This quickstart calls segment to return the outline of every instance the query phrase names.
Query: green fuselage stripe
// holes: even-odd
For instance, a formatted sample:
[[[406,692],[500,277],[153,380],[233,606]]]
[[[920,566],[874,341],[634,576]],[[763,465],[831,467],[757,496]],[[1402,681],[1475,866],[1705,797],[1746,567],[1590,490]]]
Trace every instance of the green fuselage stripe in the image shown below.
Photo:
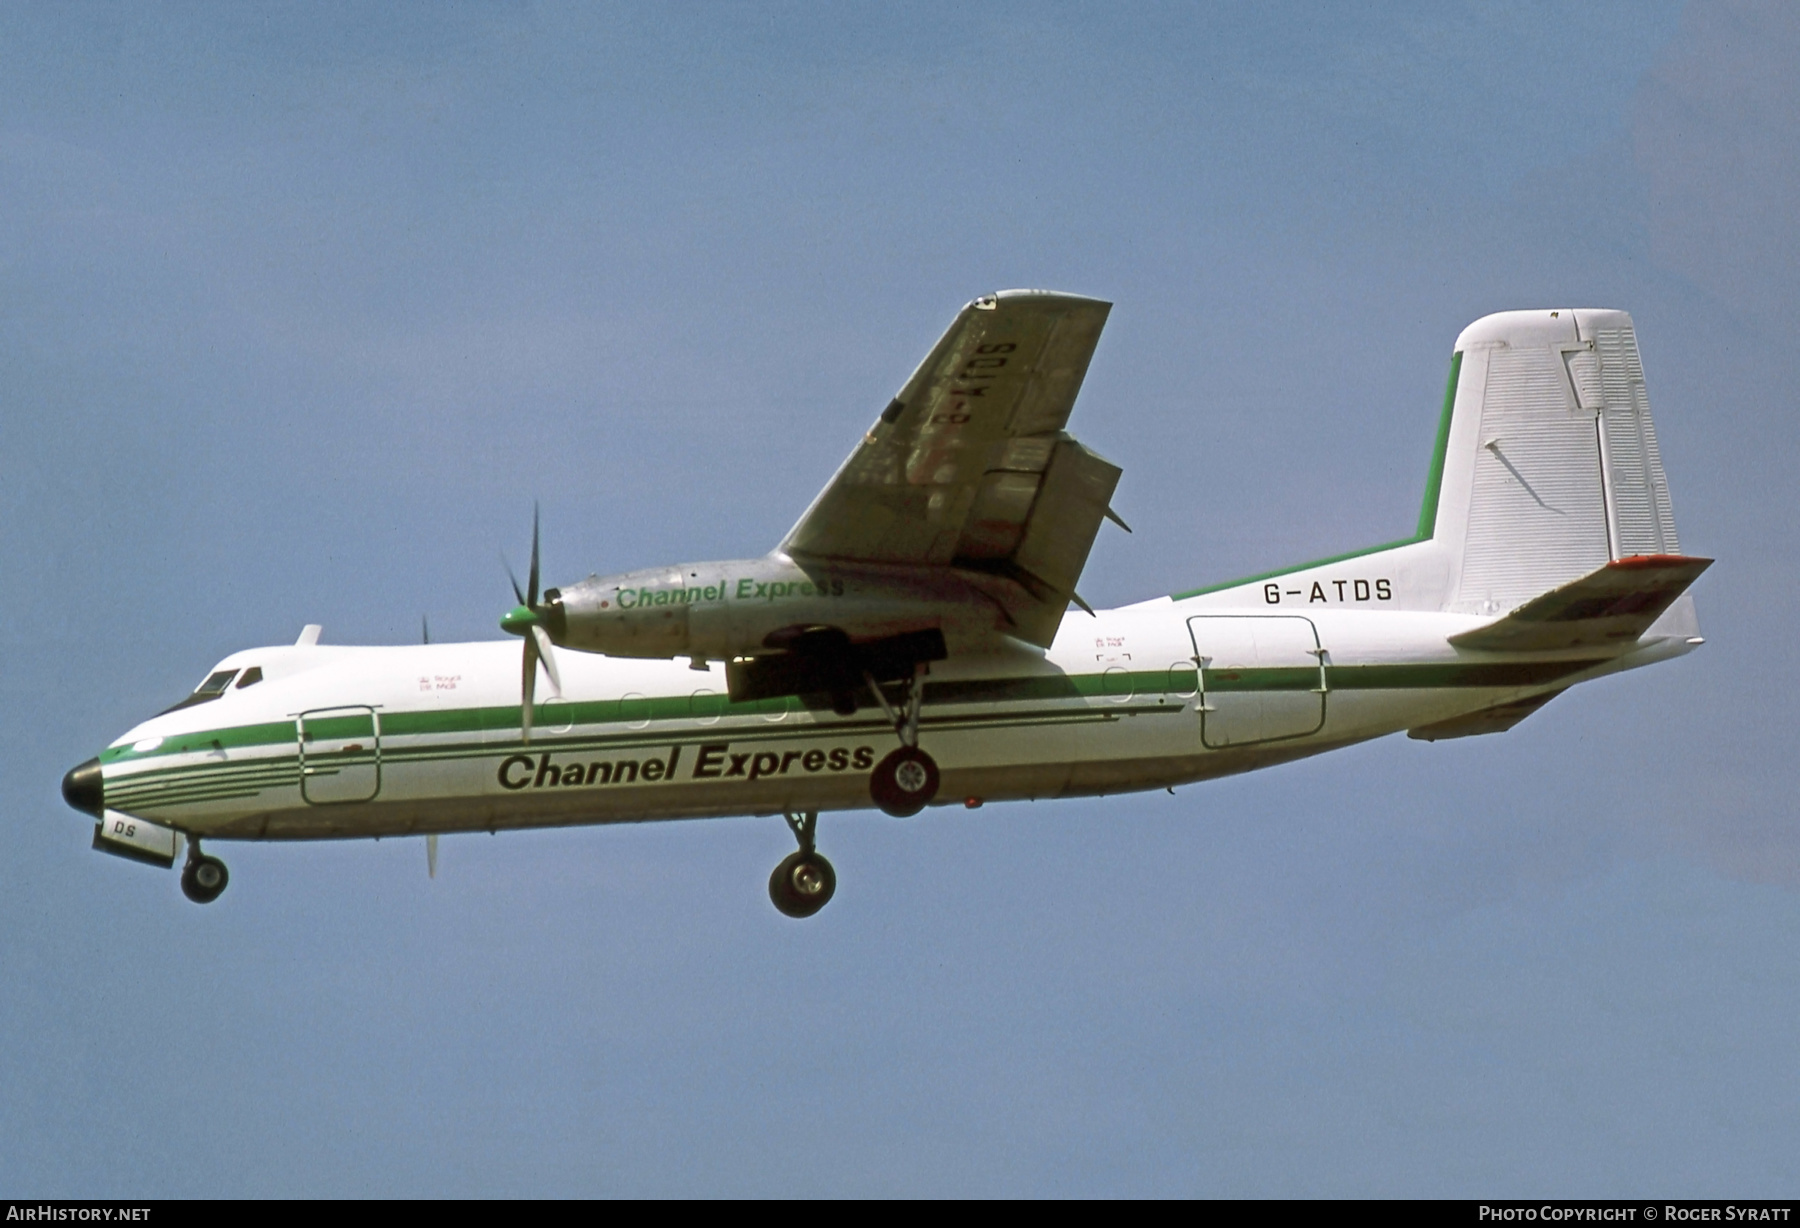
[[[1463,353],[1458,350],[1453,356],[1448,383],[1419,520],[1415,536],[1199,588],[1171,594],[1171,600],[1177,601],[1231,589],[1383,552],[1431,540],[1434,533]]]
[[[1117,719],[1121,716],[1177,713],[1201,681],[1193,667],[1159,670],[928,682],[924,699],[927,727],[942,731]],[[133,755],[128,747],[112,748],[105,757],[108,763],[249,748],[275,748],[279,755],[150,766],[108,780],[108,801],[119,808],[246,796],[297,782],[300,764],[295,722],[285,720],[174,736],[153,752]],[[561,705],[543,714],[532,746],[547,749],[623,750],[718,740],[743,742],[811,737],[881,737],[888,727],[878,715],[820,725],[769,723],[669,727],[667,722],[699,719],[687,696]],[[335,750],[306,759],[313,773],[377,762],[393,764],[513,754],[518,750],[519,709],[509,706],[382,714],[379,745]],[[1414,689],[1530,687],[1549,684],[1607,661],[1601,658],[1555,661],[1325,666],[1323,682],[1326,692]],[[1322,683],[1319,666],[1206,669],[1203,680],[1206,694],[1317,691]],[[370,722],[353,715],[337,736],[368,737]],[[556,727],[641,724],[638,728],[558,734]],[[307,722],[307,729],[320,738],[335,719]],[[442,740],[407,746],[404,739],[425,736]],[[944,711],[976,705],[990,709],[979,713]],[[1093,698],[1111,698],[1113,706],[1089,706]]]

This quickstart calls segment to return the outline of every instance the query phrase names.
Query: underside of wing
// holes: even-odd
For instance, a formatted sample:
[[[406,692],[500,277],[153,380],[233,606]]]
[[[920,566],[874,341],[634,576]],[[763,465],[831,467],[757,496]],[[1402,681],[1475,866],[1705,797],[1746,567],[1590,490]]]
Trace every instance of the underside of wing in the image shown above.
[[[1101,300],[1042,291],[1006,291],[971,302],[962,312],[781,545],[780,551],[804,559],[959,569],[997,585],[1015,635],[1047,646],[1069,601],[1121,472],[1068,436],[1064,430],[1111,306]]]
[[[1708,559],[1674,555],[1647,555],[1618,559],[1522,605],[1494,623],[1450,637],[1452,645],[1494,651],[1534,651],[1627,644],[1637,640],[1713,561]]]

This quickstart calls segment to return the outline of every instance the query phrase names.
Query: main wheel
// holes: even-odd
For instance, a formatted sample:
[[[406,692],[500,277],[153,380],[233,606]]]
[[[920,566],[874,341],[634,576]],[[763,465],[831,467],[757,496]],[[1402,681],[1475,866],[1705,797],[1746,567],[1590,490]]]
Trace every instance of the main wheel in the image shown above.
[[[783,860],[770,875],[769,888],[771,900],[778,911],[789,917],[804,918],[814,915],[830,900],[835,890],[835,873],[829,861],[815,852],[795,852]]]
[[[191,901],[204,904],[216,900],[228,886],[229,876],[225,863],[211,856],[202,856],[185,864],[181,876],[182,891]]]
[[[875,768],[870,779],[870,794],[875,803],[886,813],[894,817],[908,817],[918,813],[936,796],[940,781],[938,768],[931,756],[916,747],[901,747],[888,755]]]

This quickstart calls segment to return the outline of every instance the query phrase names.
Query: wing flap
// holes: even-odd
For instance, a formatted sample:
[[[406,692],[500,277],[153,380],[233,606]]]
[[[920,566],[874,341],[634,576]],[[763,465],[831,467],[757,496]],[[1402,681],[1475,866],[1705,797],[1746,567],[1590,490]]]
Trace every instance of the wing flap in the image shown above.
[[[952,563],[954,567],[1011,582],[995,595],[1006,608],[1011,634],[1041,647],[1050,647],[1075,589],[1122,471],[1068,436],[1059,434],[1040,472],[991,472]]]
[[[779,548],[790,555],[873,563],[948,565],[957,555],[974,514],[985,518],[974,530],[973,550],[990,556],[1005,544],[1006,526],[1024,524],[1015,512],[1031,500],[1026,475],[1045,474],[1070,414],[1111,305],[1100,300],[1041,291],[1009,291],[976,300],[965,308]]]
[[[1647,555],[1614,560],[1592,572],[1531,600],[1492,624],[1450,637],[1450,643],[1460,647],[1499,651],[1535,651],[1625,644],[1636,640],[1713,562],[1709,559],[1675,555]]]

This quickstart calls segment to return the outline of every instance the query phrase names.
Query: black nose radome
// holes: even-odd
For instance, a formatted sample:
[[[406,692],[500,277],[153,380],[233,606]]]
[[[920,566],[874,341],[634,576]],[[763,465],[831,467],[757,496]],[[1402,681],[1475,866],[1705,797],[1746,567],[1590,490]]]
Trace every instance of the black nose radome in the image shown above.
[[[99,818],[104,810],[104,786],[102,770],[98,758],[92,758],[67,772],[61,785],[63,794],[68,806]]]

